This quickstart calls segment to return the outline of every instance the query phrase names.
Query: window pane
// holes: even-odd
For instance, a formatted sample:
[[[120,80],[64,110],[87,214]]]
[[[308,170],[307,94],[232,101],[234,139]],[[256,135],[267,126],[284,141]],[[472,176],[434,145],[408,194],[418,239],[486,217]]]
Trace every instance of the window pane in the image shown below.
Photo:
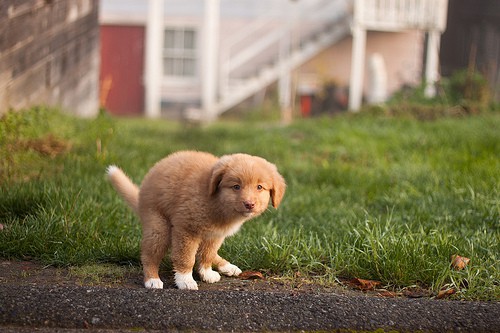
[[[175,30],[175,48],[180,50],[184,49],[184,41],[183,43],[184,38],[183,35],[184,35],[182,30]]]
[[[193,30],[185,30],[184,33],[184,48],[192,50],[195,49],[195,34]]]
[[[168,76],[174,75],[174,62],[172,58],[164,58],[164,75],[170,75]]]
[[[173,71],[173,75],[178,76],[182,76],[183,70],[183,63],[182,59],[174,59],[173,67],[174,65]]]
[[[164,31],[166,32],[165,33],[164,37],[165,37],[164,43],[164,47],[167,49],[173,49],[175,45],[175,31],[173,30],[168,29]]]
[[[194,59],[185,59],[184,62],[183,75],[186,76],[194,76],[195,74],[195,63]]]

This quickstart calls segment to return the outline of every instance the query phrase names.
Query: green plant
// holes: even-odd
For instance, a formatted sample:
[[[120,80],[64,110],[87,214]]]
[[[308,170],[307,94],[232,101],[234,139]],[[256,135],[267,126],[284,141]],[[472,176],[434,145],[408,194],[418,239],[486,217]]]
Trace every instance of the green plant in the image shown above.
[[[443,88],[445,91],[446,96],[451,104],[477,103],[480,107],[488,107],[491,102],[490,88],[488,82],[484,76],[477,71],[465,70],[461,70],[455,72],[449,79],[445,79],[443,83]]]

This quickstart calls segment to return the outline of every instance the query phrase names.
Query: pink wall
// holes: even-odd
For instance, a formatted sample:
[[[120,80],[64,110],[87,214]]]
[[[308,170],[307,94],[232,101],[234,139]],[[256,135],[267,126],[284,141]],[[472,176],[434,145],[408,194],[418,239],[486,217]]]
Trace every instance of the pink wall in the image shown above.
[[[368,84],[368,67],[367,65],[370,55],[376,52],[382,55],[384,59],[388,78],[387,83],[387,87],[389,94],[396,91],[406,84],[414,85],[419,83],[421,78],[423,59],[423,42],[424,34],[420,32],[412,31],[399,33],[385,32],[368,32],[367,37],[364,82],[364,90],[366,91]],[[341,86],[348,86],[350,76],[351,56],[352,38],[349,36],[330,48],[322,52],[316,57],[302,66],[298,71],[299,81],[301,76],[314,73],[321,86],[321,82],[332,81]]]

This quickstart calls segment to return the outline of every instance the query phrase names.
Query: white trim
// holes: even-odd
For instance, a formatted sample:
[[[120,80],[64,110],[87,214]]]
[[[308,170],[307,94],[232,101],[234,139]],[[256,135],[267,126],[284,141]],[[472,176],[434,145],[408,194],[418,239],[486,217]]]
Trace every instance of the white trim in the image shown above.
[[[125,26],[145,26],[147,21],[143,15],[133,15],[124,17],[123,15],[113,14],[105,13],[107,14],[102,14],[99,18],[99,24],[102,26],[112,25]]]
[[[203,31],[205,32],[204,39],[202,62],[201,68],[202,90],[202,97],[201,101],[203,113],[203,117],[205,121],[210,121],[216,118],[217,86],[218,79],[217,75],[218,71],[219,32],[220,8],[220,0],[206,0],[205,5],[203,27]]]

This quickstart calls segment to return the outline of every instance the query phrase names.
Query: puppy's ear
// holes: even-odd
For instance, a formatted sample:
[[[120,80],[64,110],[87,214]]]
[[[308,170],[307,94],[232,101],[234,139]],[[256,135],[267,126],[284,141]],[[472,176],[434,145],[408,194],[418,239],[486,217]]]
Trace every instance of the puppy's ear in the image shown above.
[[[273,165],[274,166],[273,177],[273,185],[270,194],[272,202],[272,207],[277,208],[281,202],[283,198],[285,192],[286,186],[285,180],[277,170],[277,168]]]
[[[209,193],[210,195],[214,195],[217,191],[219,185],[222,180],[227,168],[226,158],[221,158],[215,165],[212,170],[212,173],[210,178],[209,189]]]

